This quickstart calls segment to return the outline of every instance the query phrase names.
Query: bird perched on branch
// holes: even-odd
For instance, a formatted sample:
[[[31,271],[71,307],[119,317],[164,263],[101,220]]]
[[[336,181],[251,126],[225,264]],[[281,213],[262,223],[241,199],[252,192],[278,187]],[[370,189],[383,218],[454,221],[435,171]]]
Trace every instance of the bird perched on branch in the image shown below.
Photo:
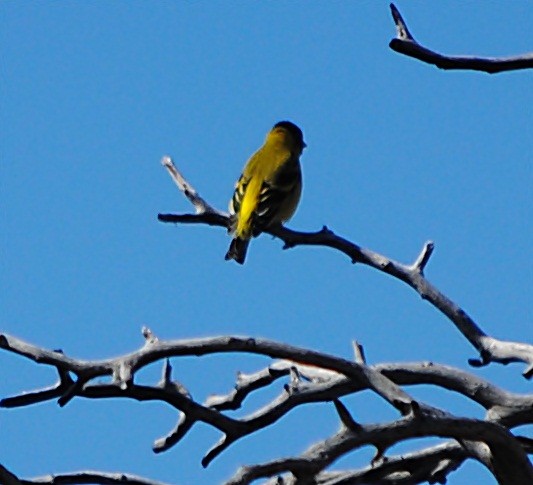
[[[236,184],[234,194],[229,204],[230,218],[229,232],[234,235],[225,258],[227,260],[233,259],[240,264],[244,263],[250,239],[257,236],[268,227],[285,222],[293,215],[300,199],[302,188],[302,178],[299,158],[305,146],[302,130],[290,121],[279,121],[269,132],[262,147],[253,154],[246,164],[241,175]]]

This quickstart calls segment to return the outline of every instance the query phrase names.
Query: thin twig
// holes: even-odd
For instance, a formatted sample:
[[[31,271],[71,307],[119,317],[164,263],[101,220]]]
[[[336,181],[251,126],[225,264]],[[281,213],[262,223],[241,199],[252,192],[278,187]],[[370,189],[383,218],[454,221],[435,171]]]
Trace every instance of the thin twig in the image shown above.
[[[169,156],[164,156],[161,161],[162,165],[166,168],[175,183],[179,189],[187,198],[195,208],[197,214],[211,213],[226,216],[228,214],[217,210],[207,203],[187,181],[175,166],[172,160]]]

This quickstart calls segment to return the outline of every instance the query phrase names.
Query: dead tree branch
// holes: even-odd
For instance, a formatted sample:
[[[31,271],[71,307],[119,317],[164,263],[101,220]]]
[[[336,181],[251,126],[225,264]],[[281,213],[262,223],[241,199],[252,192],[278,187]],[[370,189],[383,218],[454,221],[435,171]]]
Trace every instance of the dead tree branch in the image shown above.
[[[0,464],[0,484],[5,485],[77,485],[85,484],[108,485],[166,485],[166,483],[148,479],[135,475],[123,473],[111,473],[92,471],[80,471],[36,477],[31,479],[20,479]]]
[[[514,362],[522,362],[527,364],[523,374],[528,380],[533,374],[533,345],[517,342],[499,340],[485,333],[464,310],[445,295],[425,277],[424,270],[433,252],[434,246],[433,242],[427,242],[412,264],[402,264],[378,253],[362,247],[335,234],[325,226],[319,232],[298,232],[282,226],[267,228],[264,232],[280,239],[284,242],[284,249],[305,245],[330,247],[347,255],[353,263],[361,263],[372,267],[402,281],[414,289],[421,297],[429,302],[446,316],[480,354],[480,359],[468,359],[471,365],[477,367],[487,365],[492,362],[507,364]],[[205,224],[227,228],[229,220],[228,215],[214,209],[204,211],[198,210],[198,204],[195,200],[196,192],[188,182],[176,184],[197,210],[197,214],[159,214],[158,219],[165,223]],[[179,174],[169,157],[164,157],[164,165]],[[180,173],[179,180],[185,180]]]
[[[475,457],[492,472],[500,483],[530,483],[533,478],[533,469],[523,449],[511,433],[498,425],[483,421],[445,416],[440,418],[435,416],[431,419],[407,418],[390,423],[360,426],[357,431],[342,429],[334,436],[314,445],[298,458],[279,459],[260,465],[242,467],[225,485],[243,485],[257,479],[285,473],[289,473],[304,483],[313,483],[316,476],[331,463],[348,452],[369,444],[377,447],[381,461],[383,451],[398,441],[416,437],[431,436],[451,437],[460,440],[469,439],[486,443],[490,451],[487,458]],[[508,460],[512,460],[513,466]]]
[[[468,458],[468,454],[458,442],[452,441],[414,452],[401,455],[389,456],[384,460],[356,471],[321,472],[316,477],[316,483],[322,485],[365,485],[371,483],[381,483],[386,484],[405,483],[409,484],[420,483],[446,483],[448,475],[459,467]],[[286,475],[283,479],[283,484],[287,485],[295,483],[291,477]]]
[[[533,395],[512,394],[461,370],[430,363],[368,365],[364,363],[362,347],[358,346],[357,362],[268,340],[239,337],[221,337],[167,341],[156,338],[148,329],[143,329],[145,343],[139,350],[111,359],[92,361],[75,359],[60,352],[43,349],[8,335],[0,335],[0,347],[38,363],[55,367],[59,374],[59,383],[48,389],[1,399],[0,406],[6,408],[24,406],[57,398],[60,406],[77,396],[96,399],[116,397],[165,402],[179,411],[178,424],[166,436],[157,440],[153,448],[155,452],[165,451],[177,443],[200,421],[220,430],[222,437],[204,456],[201,463],[206,466],[223,451],[240,439],[272,424],[298,406],[313,402],[334,402],[342,427],[337,434],[314,446],[298,458],[288,458],[240,469],[229,483],[248,483],[259,478],[288,473],[299,479],[329,477],[324,483],[346,480],[350,476],[368,477],[377,474],[380,468],[383,477],[409,469],[407,464],[428,457],[426,469],[411,467],[413,483],[420,483],[436,476],[446,476],[468,458],[479,460],[504,482],[512,475],[515,484],[533,472],[525,454],[532,449],[529,438],[518,440],[508,430],[516,426],[533,423]],[[275,362],[267,368],[248,375],[238,374],[236,389],[226,396],[212,396],[202,404],[196,401],[182,384],[172,378],[169,357],[200,356],[229,352],[245,352],[283,360]],[[412,398],[400,385],[430,384],[456,392],[484,407],[486,411],[484,419],[469,419],[455,416]],[[398,410],[400,417],[390,423],[366,424],[357,422],[338,398],[370,389]],[[224,415],[222,410],[238,408],[247,396],[254,391],[270,385],[282,377],[292,377],[278,396],[264,407],[245,417],[237,419]],[[413,437],[436,436],[461,441],[462,447],[451,442],[442,449],[427,448],[409,456],[409,461],[384,457],[386,450],[396,443]],[[351,451],[370,444],[378,450],[371,469],[351,470],[336,475],[333,481],[326,468],[338,458]],[[135,375],[142,367],[159,360],[164,360],[162,378],[156,386],[135,384]],[[111,383],[92,382],[103,376],[111,376]],[[443,458],[444,449],[450,452]]]
[[[528,69],[533,67],[533,52],[515,56],[482,58],[471,56],[445,56],[429,49],[419,44],[414,38],[408,29],[404,20],[395,5],[391,3],[390,6],[393,18],[396,25],[397,37],[391,40],[389,45],[391,49],[399,53],[419,60],[426,63],[434,65],[441,69],[450,70],[472,70],[485,72],[491,74],[514,70]]]
[[[15,475],[10,471],[2,465],[0,463],[0,483],[4,484],[5,485],[22,485],[21,482],[16,475]]]

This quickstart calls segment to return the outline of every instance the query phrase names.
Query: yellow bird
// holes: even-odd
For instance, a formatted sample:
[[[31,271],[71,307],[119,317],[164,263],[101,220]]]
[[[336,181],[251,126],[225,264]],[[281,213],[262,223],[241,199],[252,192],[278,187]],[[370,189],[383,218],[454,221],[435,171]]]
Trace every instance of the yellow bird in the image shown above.
[[[301,129],[289,121],[279,121],[269,132],[262,147],[253,154],[246,164],[241,175],[236,184],[234,193],[229,205],[231,221],[229,231],[234,236],[225,258],[227,260],[233,259],[240,264],[244,263],[250,239],[257,236],[268,227],[283,223],[291,218],[297,207],[302,192],[302,178],[299,157],[306,146]]]

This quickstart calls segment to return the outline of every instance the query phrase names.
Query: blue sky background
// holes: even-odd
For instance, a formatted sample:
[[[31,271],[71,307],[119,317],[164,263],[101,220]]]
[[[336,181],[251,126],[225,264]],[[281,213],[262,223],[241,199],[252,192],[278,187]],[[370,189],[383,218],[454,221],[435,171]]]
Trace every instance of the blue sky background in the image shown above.
[[[163,225],[156,220],[157,212],[187,212],[191,209],[160,164],[161,155],[170,154],[184,174],[209,202],[224,210],[242,166],[275,122],[288,118],[302,127],[308,146],[303,156],[304,194],[290,228],[315,231],[325,224],[342,236],[402,262],[412,262],[427,239],[435,240],[436,249],[427,269],[428,278],[472,315],[487,333],[510,340],[531,342],[531,181],[533,72],[525,71],[495,75],[470,72],[445,72],[391,52],[387,43],[396,33],[387,2],[5,2],[0,3],[1,220],[1,330],[47,348],[61,348],[72,356],[89,359],[111,357],[142,346],[141,327],[146,324],[162,339],[236,334],[262,336],[351,358],[351,339],[363,342],[369,363],[430,360],[464,368],[475,352],[450,322],[404,284],[323,247],[281,251],[281,243],[263,235],[252,243],[245,267],[223,261],[229,238],[221,228]],[[122,400],[92,401],[76,399],[62,410],[53,402],[0,413],[0,462],[23,477],[83,469],[134,473],[176,484],[218,483],[232,475],[238,466],[303,452],[313,442],[334,433],[339,425],[331,404],[301,407],[271,428],[238,442],[203,471],[199,460],[220,434],[200,424],[179,444],[161,456],[151,453],[152,442],[175,426],[176,412],[162,404]],[[416,39],[438,51],[458,54],[505,55],[531,51],[533,8],[529,0],[506,2],[397,2]],[[266,359],[238,355],[174,361],[175,375],[201,401],[209,394],[231,390],[236,371],[251,372],[269,364]],[[56,373],[1,352],[0,396],[53,384]],[[448,393],[422,387],[405,389],[421,399],[465,416],[483,416],[482,409]],[[395,412],[367,393],[344,400],[358,419],[368,423],[397,417]],[[531,386],[521,378],[522,365],[494,366],[472,371],[512,391],[531,392]],[[488,472],[471,461],[449,477],[452,484],[493,483]],[[237,415],[248,414],[280,391],[282,384],[251,399]],[[363,464],[374,452],[365,448],[335,464],[343,468]],[[153,366],[138,376],[138,382],[156,383],[161,366]],[[415,441],[400,450],[423,446]]]

